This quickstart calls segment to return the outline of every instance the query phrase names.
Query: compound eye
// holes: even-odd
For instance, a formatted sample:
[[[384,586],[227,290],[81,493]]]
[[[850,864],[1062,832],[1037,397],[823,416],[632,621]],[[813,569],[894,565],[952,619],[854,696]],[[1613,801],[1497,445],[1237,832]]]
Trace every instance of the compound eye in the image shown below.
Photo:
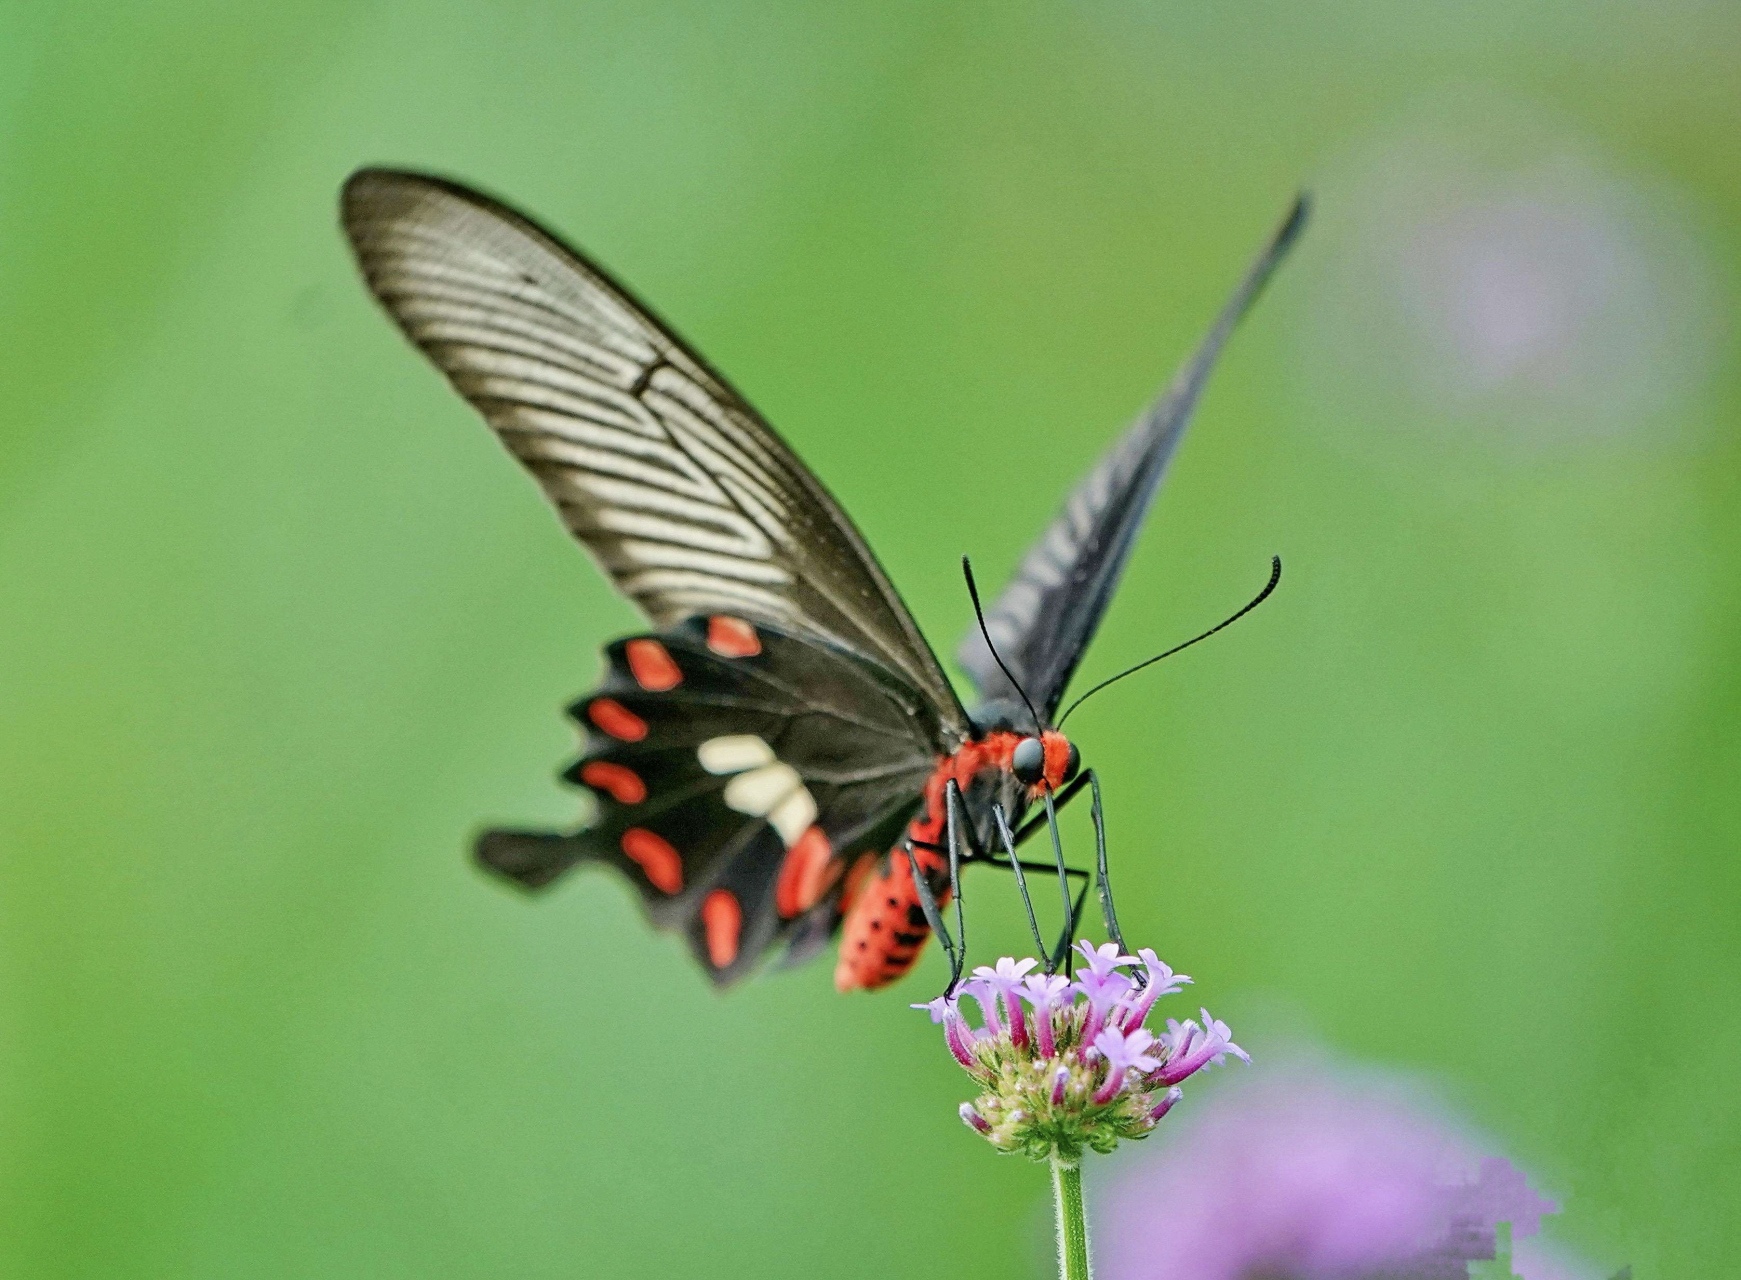
[[[1076,745],[1072,742],[1069,746],[1067,759],[1062,777],[1063,782],[1068,783],[1078,775],[1081,766],[1080,753]]]
[[[1044,777],[1045,757],[1044,746],[1038,737],[1026,737],[1017,743],[1013,751],[1011,769],[1017,780],[1027,786],[1037,785]]]

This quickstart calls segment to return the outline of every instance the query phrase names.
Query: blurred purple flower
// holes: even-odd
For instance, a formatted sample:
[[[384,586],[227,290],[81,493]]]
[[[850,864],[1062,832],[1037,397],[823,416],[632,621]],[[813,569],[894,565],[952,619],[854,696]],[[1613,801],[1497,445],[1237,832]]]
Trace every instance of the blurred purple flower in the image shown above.
[[[1705,389],[1733,340],[1732,275],[1713,251],[1705,215],[1680,192],[1612,154],[1553,115],[1493,95],[1453,92],[1430,96],[1354,146],[1334,183],[1345,195],[1317,227],[1323,269],[1310,286],[1312,323],[1302,325],[1304,374],[1321,417],[1340,432],[1362,422],[1460,442],[1497,435],[1528,445],[1575,445],[1615,436],[1664,437],[1714,421]]]
[[[1298,1066],[1266,1073],[1219,1096],[1159,1154],[1136,1159],[1102,1189],[1096,1232],[1099,1275],[1111,1280],[1466,1280],[1468,1261],[1494,1258],[1496,1224],[1509,1221],[1514,1240],[1533,1236],[1556,1206],[1529,1189],[1523,1173],[1501,1158],[1485,1157],[1423,1103],[1391,1084],[1341,1080]],[[1172,1033],[1174,1044],[1215,1035],[1187,1023]],[[1529,1279],[1521,1253],[1512,1262]]]

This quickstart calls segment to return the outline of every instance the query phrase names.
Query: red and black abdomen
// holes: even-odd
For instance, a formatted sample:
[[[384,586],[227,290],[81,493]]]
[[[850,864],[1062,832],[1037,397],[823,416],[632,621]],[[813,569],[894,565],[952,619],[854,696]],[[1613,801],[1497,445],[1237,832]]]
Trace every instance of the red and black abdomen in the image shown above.
[[[840,906],[845,914],[834,981],[838,990],[878,989],[902,977],[917,960],[930,933],[903,840],[885,858],[855,865]],[[941,759],[925,786],[923,808],[904,833],[913,845],[913,854],[941,906],[949,902],[948,860],[936,850],[945,843],[945,787],[952,778],[967,796],[975,779],[986,772],[1007,772],[1018,735],[996,731]],[[972,813],[960,816],[972,822]]]
[[[903,976],[917,959],[930,932],[904,850],[897,848],[886,857],[884,869],[872,868],[848,901],[834,983],[840,991],[881,988]],[[935,881],[941,877],[945,884],[935,893],[940,906],[949,901],[946,864],[930,850],[915,849],[923,871]]]

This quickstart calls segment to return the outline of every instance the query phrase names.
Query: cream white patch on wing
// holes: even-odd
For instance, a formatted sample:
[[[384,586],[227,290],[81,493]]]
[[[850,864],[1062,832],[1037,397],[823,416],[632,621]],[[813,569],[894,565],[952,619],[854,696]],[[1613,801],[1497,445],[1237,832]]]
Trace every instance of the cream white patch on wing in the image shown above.
[[[763,739],[755,735],[730,735],[712,738],[702,743],[697,750],[698,759],[704,769],[715,775],[732,774],[774,763],[776,759],[774,751]]]
[[[808,790],[801,786],[777,804],[767,815],[767,819],[776,830],[787,847],[792,847],[811,825],[818,813],[817,805]]]
[[[725,787],[724,798],[727,805],[734,810],[747,815],[766,817],[787,798],[804,789],[801,777],[791,766],[778,761],[733,776]]]
[[[733,811],[767,820],[788,848],[796,844],[818,816],[818,806],[799,773],[789,765],[779,761],[770,745],[758,735],[726,735],[704,741],[696,750],[701,766],[714,776],[733,775],[724,787],[723,800]]]

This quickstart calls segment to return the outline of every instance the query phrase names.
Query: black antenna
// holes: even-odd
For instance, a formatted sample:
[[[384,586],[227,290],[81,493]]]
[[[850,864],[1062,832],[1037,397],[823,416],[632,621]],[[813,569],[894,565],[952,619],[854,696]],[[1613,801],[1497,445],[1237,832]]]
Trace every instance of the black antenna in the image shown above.
[[[1060,729],[1073,710],[1091,696],[1112,684],[1162,659],[1177,653],[1211,636],[1235,622],[1261,604],[1273,591],[1279,582],[1282,570],[1280,556],[1272,556],[1272,570],[1268,582],[1256,597],[1224,621],[1195,637],[1131,667],[1101,682],[1073,701],[1056,723]]]
[[[1043,733],[1043,724],[1033,704],[997,651],[989,635],[969,558],[965,553],[962,557],[962,567],[980,631],[995,662],[1020,696],[1034,720],[1037,734]]]

